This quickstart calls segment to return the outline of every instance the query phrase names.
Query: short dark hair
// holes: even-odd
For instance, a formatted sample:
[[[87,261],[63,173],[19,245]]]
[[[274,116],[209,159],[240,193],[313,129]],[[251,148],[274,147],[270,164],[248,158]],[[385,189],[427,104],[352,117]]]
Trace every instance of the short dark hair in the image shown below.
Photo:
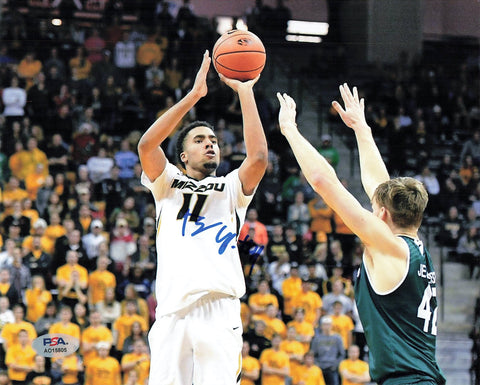
[[[192,122],[184,127],[183,127],[179,133],[176,144],[176,157],[177,161],[181,163],[184,168],[185,166],[184,162],[181,159],[180,155],[184,150],[184,141],[188,133],[193,129],[197,127],[207,127],[213,130],[214,130],[214,127],[209,123],[205,121],[197,121],[199,120]]]

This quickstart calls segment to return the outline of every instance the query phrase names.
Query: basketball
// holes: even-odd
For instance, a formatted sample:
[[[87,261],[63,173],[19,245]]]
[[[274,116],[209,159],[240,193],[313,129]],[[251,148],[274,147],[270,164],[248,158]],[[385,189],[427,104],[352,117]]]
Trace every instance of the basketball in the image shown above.
[[[226,77],[243,81],[253,79],[261,73],[265,65],[266,59],[266,53],[265,48],[261,40],[254,34],[248,31],[238,30],[232,30],[222,34],[215,44],[212,53],[213,63],[216,71]]]

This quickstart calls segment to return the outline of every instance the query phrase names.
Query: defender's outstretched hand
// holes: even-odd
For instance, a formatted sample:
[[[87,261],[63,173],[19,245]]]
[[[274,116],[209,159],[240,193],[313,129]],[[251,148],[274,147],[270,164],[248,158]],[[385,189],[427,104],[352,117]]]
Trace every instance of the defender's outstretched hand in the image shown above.
[[[278,92],[276,94],[280,104],[279,119],[279,124],[282,134],[286,134],[287,131],[292,130],[297,130],[297,126],[295,121],[296,117],[296,104],[293,98],[285,93],[283,95]]]
[[[345,83],[339,87],[342,98],[345,105],[345,109],[336,101],[332,101],[332,105],[339,114],[341,118],[346,125],[354,130],[367,126],[365,118],[364,109],[364,100],[363,98],[359,100],[358,92],[356,87],[353,88],[353,94],[347,84]]]
[[[203,59],[199,70],[197,73],[194,84],[192,90],[194,92],[200,97],[202,97],[206,95],[208,91],[207,83],[206,80],[208,72],[210,67],[211,61],[208,50],[206,50],[203,56]]]

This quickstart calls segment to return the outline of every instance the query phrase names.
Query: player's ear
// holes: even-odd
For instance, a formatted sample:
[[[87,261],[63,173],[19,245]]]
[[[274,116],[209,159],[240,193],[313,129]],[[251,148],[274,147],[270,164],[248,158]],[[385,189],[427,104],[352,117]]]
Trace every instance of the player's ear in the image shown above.
[[[183,163],[186,163],[187,158],[187,154],[186,156],[185,152],[181,152],[183,153],[180,153],[180,158]]]

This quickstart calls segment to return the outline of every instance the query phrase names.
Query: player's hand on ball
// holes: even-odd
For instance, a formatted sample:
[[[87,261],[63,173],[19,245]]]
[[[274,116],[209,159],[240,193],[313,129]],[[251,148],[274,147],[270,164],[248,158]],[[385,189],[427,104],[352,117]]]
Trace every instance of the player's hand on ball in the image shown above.
[[[259,80],[260,76],[260,75],[257,76],[253,79],[246,81],[242,81],[234,79],[228,78],[221,74],[219,74],[219,76],[222,81],[236,92],[238,93],[240,89],[249,89],[253,88],[254,84]]]
[[[282,133],[284,134],[290,130],[297,130],[297,126],[295,121],[296,117],[296,104],[293,98],[285,93],[283,95],[278,92],[276,94],[280,104],[279,119],[279,125]]]

